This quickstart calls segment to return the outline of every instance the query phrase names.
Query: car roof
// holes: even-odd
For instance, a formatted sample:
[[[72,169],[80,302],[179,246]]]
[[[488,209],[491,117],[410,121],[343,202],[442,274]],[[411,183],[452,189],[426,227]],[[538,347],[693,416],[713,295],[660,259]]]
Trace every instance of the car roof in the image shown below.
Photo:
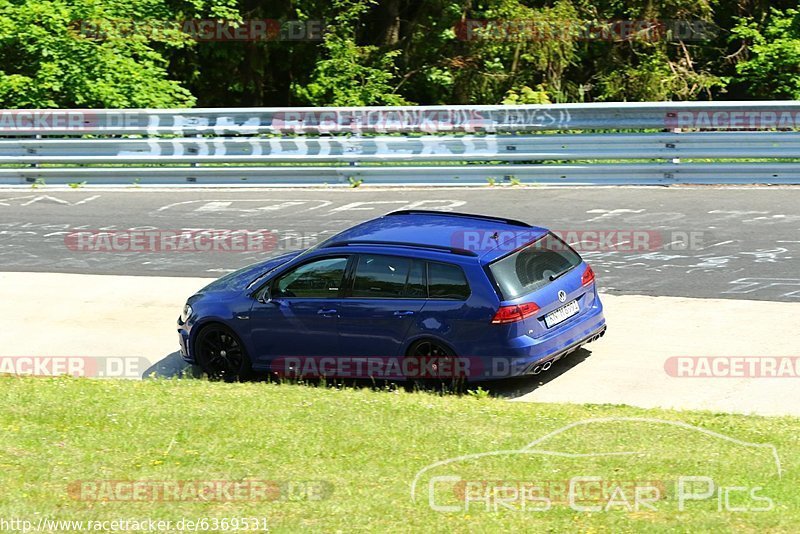
[[[329,239],[324,246],[328,247],[348,245],[383,245],[436,250],[445,254],[457,254],[463,256],[474,256],[482,263],[488,263],[514,249],[507,246],[510,241],[522,246],[546,234],[547,229],[510,219],[463,213],[415,210],[405,210],[391,213],[365,222],[344,231]]]

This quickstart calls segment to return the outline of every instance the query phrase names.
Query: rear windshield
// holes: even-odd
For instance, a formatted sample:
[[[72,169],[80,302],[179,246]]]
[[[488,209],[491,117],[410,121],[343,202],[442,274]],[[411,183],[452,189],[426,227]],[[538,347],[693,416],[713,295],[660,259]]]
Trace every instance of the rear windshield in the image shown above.
[[[491,264],[489,268],[505,300],[513,299],[537,290],[581,263],[581,258],[574,250],[552,233],[547,235],[525,247]]]

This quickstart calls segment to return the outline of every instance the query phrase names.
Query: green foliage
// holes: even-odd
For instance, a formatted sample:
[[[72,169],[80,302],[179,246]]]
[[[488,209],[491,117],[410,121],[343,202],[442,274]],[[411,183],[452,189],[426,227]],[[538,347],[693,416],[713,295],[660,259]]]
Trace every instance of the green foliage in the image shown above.
[[[508,105],[533,104],[547,104],[551,103],[546,92],[541,84],[538,84],[536,91],[527,86],[522,86],[518,91],[512,88],[507,93],[501,104]]]
[[[176,80],[170,79],[164,50],[192,45],[188,35],[177,30],[151,31],[152,26],[161,26],[161,22],[202,14],[233,15],[234,0],[194,0],[183,2],[170,2],[166,0],[108,0],[101,3],[93,0],[0,0],[0,108],[91,107],[161,107],[194,105],[195,97]],[[150,26],[141,22],[153,22]]]
[[[724,87],[725,83],[723,79],[707,72],[696,72],[686,60],[671,61],[665,51],[657,49],[635,63],[622,65],[617,69],[602,73],[599,77],[599,85],[601,89],[600,100],[623,101],[663,101],[676,99],[687,100],[694,100],[703,92],[708,92],[711,88]]]
[[[545,34],[578,22],[578,8],[569,0],[559,0],[546,7],[529,7],[518,0],[489,0],[470,6],[462,2],[433,1],[419,10],[419,31],[409,36],[404,60],[413,76],[408,83],[412,99],[417,92],[423,94],[417,100],[431,103],[492,104],[515,98],[534,97],[540,102],[556,101],[561,97],[565,71],[574,62],[577,49],[575,36],[564,35],[554,38]],[[496,24],[481,25],[481,21],[501,21]]]
[[[467,390],[467,395],[478,400],[487,399],[491,397],[491,393],[479,386],[477,389],[471,390]]]
[[[543,104],[567,102],[769,98],[800,98],[800,17],[795,1],[780,0],[770,3],[738,3],[731,0],[667,0],[660,2],[605,0],[554,0],[546,3],[517,0],[330,0],[296,0],[284,3],[243,0],[0,0],[0,108],[37,107],[120,107],[239,106],[453,104]],[[196,41],[181,28],[181,20],[211,19],[235,25],[244,21],[271,20],[285,30],[293,24],[315,25],[317,33],[296,38],[282,32],[260,40]],[[665,21],[653,34],[641,30],[620,37],[613,31],[644,21]],[[674,32],[674,20],[712,30],[700,36]],[[591,33],[611,21],[610,35]]]
[[[399,49],[382,53],[377,46],[361,46],[356,43],[355,29],[361,16],[376,2],[372,0],[334,0],[333,6],[338,12],[332,24],[327,29],[322,46],[325,51],[325,57],[318,61],[311,76],[311,81],[305,85],[293,84],[292,91],[299,99],[313,105],[357,106],[372,105],[399,105],[407,103],[403,97],[396,93],[393,84],[395,73],[394,61],[400,53]]]
[[[796,532],[800,519],[798,418],[633,408],[628,406],[511,402],[479,388],[465,395],[408,392],[401,388],[318,387],[260,382],[228,384],[189,379],[137,380],[0,377],[0,448],[2,452],[0,517],[29,519],[35,526],[38,517],[99,522],[143,518],[176,522],[238,518],[265,518],[269,532],[327,531],[434,532]],[[592,491],[582,503],[609,507],[601,512],[579,512],[554,492],[552,508],[545,510],[532,499],[467,500],[435,476],[457,476],[463,481],[495,481],[490,491],[505,484],[565,481],[590,473],[615,490]],[[131,498],[131,491],[118,491],[114,481],[218,481],[226,485],[220,493],[179,491],[176,498]],[[767,496],[774,509],[746,512],[720,511],[718,496],[737,486],[758,487],[758,497]],[[713,479],[715,492],[707,500],[690,502],[679,512],[675,487],[679,476],[700,475]],[[635,481],[661,481],[665,489],[660,499],[643,501],[653,509],[622,508],[619,503],[634,503]],[[225,482],[265,481],[281,490],[246,498]],[[784,472],[777,477],[771,449],[749,447],[677,425],[687,424],[737,440],[775,446]],[[732,489],[730,506],[760,506],[747,492]],[[540,446],[525,454],[506,454],[547,435]],[[457,512],[443,513],[430,505],[434,504],[461,505]],[[87,481],[87,498],[79,498],[70,488]],[[234,532],[232,528],[212,528],[197,532]],[[410,493],[414,481],[419,480],[414,499]]]
[[[747,84],[750,94],[762,98],[781,98],[800,99],[800,10],[788,9],[784,12],[772,8],[763,28],[751,18],[741,19],[732,31],[732,40],[741,39],[748,48],[749,57],[736,65],[736,71]]]

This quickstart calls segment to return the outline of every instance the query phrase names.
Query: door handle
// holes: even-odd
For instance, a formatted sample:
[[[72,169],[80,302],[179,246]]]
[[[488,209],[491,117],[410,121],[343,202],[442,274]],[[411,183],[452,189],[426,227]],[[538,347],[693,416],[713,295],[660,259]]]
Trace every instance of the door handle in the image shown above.
[[[323,316],[329,316],[334,315],[338,312],[337,311],[336,309],[322,309],[318,310],[317,314]]]
[[[405,310],[403,311],[395,311],[393,314],[394,316],[399,317],[409,316],[414,315],[415,311]]]

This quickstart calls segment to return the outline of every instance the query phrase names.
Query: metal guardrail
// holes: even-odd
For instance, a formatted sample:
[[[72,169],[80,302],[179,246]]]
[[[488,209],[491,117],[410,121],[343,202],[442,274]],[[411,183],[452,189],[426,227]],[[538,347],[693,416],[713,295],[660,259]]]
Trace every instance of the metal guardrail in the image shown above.
[[[465,184],[518,181],[525,183],[800,183],[800,146],[800,101],[779,102],[572,104],[541,106],[459,106],[437,107],[192,109],[179,110],[0,110],[0,184],[51,183],[129,184],[342,183],[363,179],[365,183],[427,184]]]

